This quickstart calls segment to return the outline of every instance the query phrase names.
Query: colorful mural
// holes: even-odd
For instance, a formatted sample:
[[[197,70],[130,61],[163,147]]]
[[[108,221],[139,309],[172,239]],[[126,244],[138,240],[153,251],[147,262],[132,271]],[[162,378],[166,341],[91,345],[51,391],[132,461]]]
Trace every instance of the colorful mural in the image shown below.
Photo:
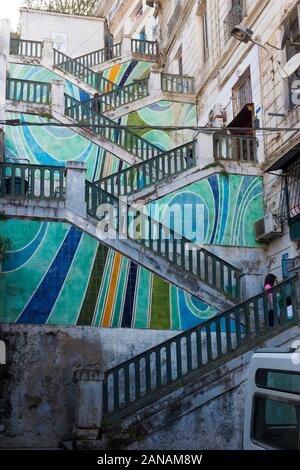
[[[153,64],[152,62],[132,60],[128,62],[118,64],[106,69],[103,73],[103,76],[113,82],[121,86],[131,84],[135,80],[143,79],[149,77],[150,69]]]
[[[0,221],[0,236],[10,241],[9,250],[5,257],[0,275],[0,322],[69,325],[87,325],[109,327],[168,329],[178,330],[190,328],[215,315],[217,311],[139,266],[125,257],[101,244],[89,236],[66,224],[14,220]]]
[[[187,127],[193,127],[197,126],[197,117],[196,106],[192,104],[167,101],[160,101],[123,117],[119,120],[119,124],[131,126],[143,126],[174,127],[178,126]],[[192,141],[196,132],[192,130],[178,130],[142,129],[138,129],[134,131],[146,139],[164,150],[170,150],[185,143]]]
[[[31,164],[52,165],[64,166],[67,161],[84,161],[87,165],[87,180],[94,181],[121,170],[127,166],[127,164],[78,134],[70,128],[66,127],[57,127],[46,125],[41,127],[28,125],[7,127],[6,131],[5,152],[5,157],[9,159],[27,159]],[[21,121],[36,124],[46,124],[57,121],[47,119],[37,115],[6,113],[7,119],[20,119]]]
[[[0,275],[0,321],[7,322],[137,328],[170,329],[178,330],[190,328],[215,315],[216,310],[165,281],[68,224],[12,220],[2,220],[0,224],[0,236],[8,240],[10,246],[3,263]],[[152,203],[145,209],[155,218],[191,239],[200,243],[252,247],[256,247],[254,222],[263,216],[262,179],[254,177],[218,174],[197,182]],[[51,165],[63,165],[69,160],[85,161],[87,165],[87,178],[93,181],[121,170],[126,164],[68,128],[50,126],[47,117],[7,113],[7,119],[20,118],[22,122],[47,124],[43,127],[27,125],[7,128],[5,148],[5,158],[27,159],[32,163]],[[161,101],[122,118],[118,122],[125,124],[155,126],[195,126],[197,122],[196,106],[189,104]],[[193,139],[193,131],[176,132],[144,129],[140,134],[163,149],[168,150]],[[40,81],[50,81],[58,76],[40,67],[14,65],[10,66],[12,75]],[[114,71],[114,82],[124,84],[147,71],[146,63],[133,67],[132,63]],[[190,211],[178,219],[167,217],[167,208],[177,206],[181,210],[188,205]],[[87,98],[78,88],[67,83],[68,93],[79,99]]]
[[[62,77],[46,68],[39,66],[20,64],[15,64],[11,63],[9,68],[10,78],[35,81],[46,83],[50,83],[54,80],[62,80]],[[72,84],[68,79],[65,86],[65,93],[71,96],[80,101],[88,101],[92,96],[77,86]]]
[[[256,221],[263,217],[264,213],[263,190],[263,178],[248,176],[215,174],[205,179],[196,182],[180,190],[170,194],[148,205],[147,210],[151,217],[162,222],[187,238],[198,243],[248,247],[254,247],[261,246],[256,240],[254,225]]]

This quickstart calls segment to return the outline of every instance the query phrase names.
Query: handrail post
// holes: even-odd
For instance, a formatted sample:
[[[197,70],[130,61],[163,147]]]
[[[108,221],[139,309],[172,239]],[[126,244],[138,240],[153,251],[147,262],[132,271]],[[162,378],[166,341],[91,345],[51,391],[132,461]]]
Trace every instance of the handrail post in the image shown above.
[[[202,169],[210,164],[214,163],[214,141],[213,132],[206,132],[200,131],[197,136],[196,151],[196,159],[198,168]]]
[[[162,71],[161,69],[156,67],[152,67],[150,71],[149,82],[149,91],[150,95],[154,95],[162,92]]]
[[[122,50],[121,48],[122,55],[122,59],[124,58],[131,57],[132,55],[131,37],[126,35],[123,37],[122,44]]]
[[[54,62],[54,44],[52,40],[50,39],[44,39],[43,44],[42,54],[41,65],[48,68],[53,68]]]
[[[57,113],[60,115],[64,115],[65,109],[65,95],[64,97],[65,89],[65,80],[53,80],[52,82],[51,89],[52,99],[51,103],[51,107],[52,113]]]
[[[75,214],[85,219],[86,219],[87,209],[85,198],[86,192],[85,182],[86,178],[86,165],[84,162],[68,161],[66,169],[66,208]]]
[[[102,371],[97,369],[80,369],[75,371],[74,377],[76,384],[76,400],[75,423],[75,438],[80,439],[93,440],[97,438],[102,424],[103,412],[103,391],[104,375]]]

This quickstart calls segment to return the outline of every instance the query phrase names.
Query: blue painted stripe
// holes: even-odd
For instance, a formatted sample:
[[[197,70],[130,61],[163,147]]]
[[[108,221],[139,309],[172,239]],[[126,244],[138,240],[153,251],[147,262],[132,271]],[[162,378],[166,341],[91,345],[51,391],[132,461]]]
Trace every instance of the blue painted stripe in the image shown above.
[[[215,240],[216,233],[219,217],[219,196],[220,198],[219,189],[219,184],[218,177],[215,175],[208,178],[209,183],[212,189],[214,197],[215,211],[215,216],[213,232],[211,238],[210,243],[213,244]]]
[[[139,61],[134,60],[132,61],[131,61],[123,75],[122,79],[120,80],[119,85],[120,87],[124,86],[127,80],[130,76],[130,75],[136,66],[137,66],[138,62]]]
[[[82,237],[82,232],[74,227],[71,227],[66,236],[52,264],[42,280],[35,293],[21,314],[16,323],[31,324],[45,324],[49,317],[61,290],[72,263]]]
[[[132,322],[134,302],[135,292],[137,279],[137,275],[138,265],[131,261],[129,270],[127,286],[125,300],[123,314],[121,327],[125,328],[131,328]]]
[[[39,145],[32,135],[30,130],[28,126],[22,126],[23,135],[35,158],[38,162],[44,165],[53,166],[64,166],[64,163],[60,162],[55,159]],[[22,122],[25,120],[23,115],[20,117]]]
[[[42,242],[47,230],[48,222],[42,223],[37,235],[28,245],[17,251],[8,252],[3,262],[2,271],[6,273],[20,268],[25,265],[30,258],[31,258]]]
[[[95,163],[92,179],[93,183],[94,182],[96,178],[98,166],[100,157],[101,149],[102,148],[98,147],[97,152],[96,163]]]

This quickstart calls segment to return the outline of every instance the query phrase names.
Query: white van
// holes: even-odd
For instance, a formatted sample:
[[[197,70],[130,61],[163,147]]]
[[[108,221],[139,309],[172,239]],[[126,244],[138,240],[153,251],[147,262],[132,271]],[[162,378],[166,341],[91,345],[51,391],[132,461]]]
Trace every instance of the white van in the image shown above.
[[[255,352],[251,361],[246,393],[246,402],[243,445],[245,450],[300,450],[300,349],[281,349],[260,349]]]

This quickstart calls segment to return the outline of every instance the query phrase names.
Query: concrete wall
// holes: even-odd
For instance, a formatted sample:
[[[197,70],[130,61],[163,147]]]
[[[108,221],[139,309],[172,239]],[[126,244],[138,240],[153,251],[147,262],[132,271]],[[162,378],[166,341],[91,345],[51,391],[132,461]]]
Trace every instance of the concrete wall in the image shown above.
[[[82,327],[59,328],[48,326],[41,326],[0,325],[0,339],[5,341],[7,349],[7,364],[0,367],[0,448],[23,447],[56,448],[62,440],[71,438],[74,421],[75,403],[75,387],[73,376],[75,370],[84,367],[101,367],[106,370],[173,336],[172,331],[135,331],[123,329],[105,329]]]
[[[47,38],[53,40],[56,48],[62,52],[72,57],[76,57],[100,49],[104,47],[104,30],[105,20],[101,18],[96,18],[45,12],[27,11],[21,9],[21,38],[28,40],[42,41]]]
[[[7,349],[7,364],[0,367],[0,448],[56,448],[65,440],[71,441],[75,412],[75,384],[73,380],[74,370],[81,368],[94,368],[101,367],[107,369],[173,336],[173,332],[119,330],[87,328],[59,328],[48,326],[38,326],[2,325],[0,331],[0,339],[5,341]],[[127,417],[106,435],[108,449],[118,448],[149,449],[240,449],[242,445],[245,388],[251,352],[229,362],[218,369],[200,378],[196,379],[145,408]],[[290,344],[300,337],[299,328],[295,327],[269,341],[267,345],[271,347]],[[121,438],[129,439],[130,442],[121,444]]]

